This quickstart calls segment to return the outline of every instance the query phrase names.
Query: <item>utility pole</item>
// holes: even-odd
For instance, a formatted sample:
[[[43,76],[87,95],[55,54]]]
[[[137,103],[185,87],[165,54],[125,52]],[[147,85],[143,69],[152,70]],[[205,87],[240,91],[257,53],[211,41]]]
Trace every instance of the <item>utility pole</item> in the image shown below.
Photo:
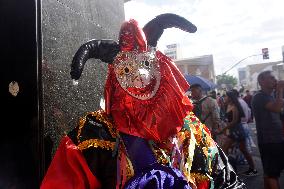
[[[255,55],[251,55],[246,57],[242,59],[236,63],[230,68],[221,75],[224,75],[225,74],[239,64],[243,61],[247,59],[248,58],[255,56],[264,55],[262,54],[253,54]]]

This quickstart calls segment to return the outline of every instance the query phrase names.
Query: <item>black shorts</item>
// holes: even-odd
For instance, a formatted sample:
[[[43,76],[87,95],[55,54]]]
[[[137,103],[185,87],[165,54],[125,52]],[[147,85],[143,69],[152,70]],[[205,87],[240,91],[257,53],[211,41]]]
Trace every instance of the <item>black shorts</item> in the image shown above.
[[[281,172],[284,168],[284,158],[283,160],[284,154],[284,142],[280,143],[275,143],[259,144],[259,149],[262,161],[264,175],[270,177],[279,177]]]
[[[229,133],[228,137],[237,142],[241,142],[246,140],[246,135],[247,135],[243,126],[241,123],[238,123],[238,124],[234,126],[229,129]]]

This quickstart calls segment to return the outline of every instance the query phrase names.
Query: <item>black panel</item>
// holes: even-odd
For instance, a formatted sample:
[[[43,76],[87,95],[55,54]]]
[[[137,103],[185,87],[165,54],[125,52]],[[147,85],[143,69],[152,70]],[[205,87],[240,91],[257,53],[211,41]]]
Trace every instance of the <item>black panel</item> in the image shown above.
[[[0,87],[0,102],[2,111],[1,116],[1,129],[0,146],[1,150],[0,159],[0,188],[38,188],[39,182],[39,139],[38,114],[37,71],[36,16],[36,2],[32,0],[19,1],[15,0],[1,0],[0,5],[0,20],[1,51]],[[16,81],[19,86],[19,92],[16,97],[9,93],[9,85],[12,81]]]

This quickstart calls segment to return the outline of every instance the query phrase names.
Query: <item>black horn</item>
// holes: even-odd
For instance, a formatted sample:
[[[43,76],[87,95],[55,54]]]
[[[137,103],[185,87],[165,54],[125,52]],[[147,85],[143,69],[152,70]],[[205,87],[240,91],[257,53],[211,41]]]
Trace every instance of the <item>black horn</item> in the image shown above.
[[[80,77],[84,68],[84,66],[87,60],[91,58],[99,59],[104,62],[108,63],[112,63],[115,57],[120,50],[118,43],[112,40],[91,40],[86,43],[82,45],[81,46],[78,50],[73,58],[71,66],[71,70],[70,74],[72,79],[78,80]]]
[[[175,14],[167,13],[168,14],[163,14],[159,15],[147,23],[143,28],[147,41],[148,45],[155,47],[157,46],[157,42],[161,36],[164,30],[168,28],[175,27],[187,32],[194,33],[197,29],[195,25],[194,25],[186,19],[182,17]]]

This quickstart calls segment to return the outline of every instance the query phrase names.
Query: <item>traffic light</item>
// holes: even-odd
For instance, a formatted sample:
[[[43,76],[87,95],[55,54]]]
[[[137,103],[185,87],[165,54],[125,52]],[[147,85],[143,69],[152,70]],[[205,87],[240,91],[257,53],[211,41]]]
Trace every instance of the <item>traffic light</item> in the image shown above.
[[[269,59],[269,53],[268,48],[263,48],[262,51],[263,59]]]

